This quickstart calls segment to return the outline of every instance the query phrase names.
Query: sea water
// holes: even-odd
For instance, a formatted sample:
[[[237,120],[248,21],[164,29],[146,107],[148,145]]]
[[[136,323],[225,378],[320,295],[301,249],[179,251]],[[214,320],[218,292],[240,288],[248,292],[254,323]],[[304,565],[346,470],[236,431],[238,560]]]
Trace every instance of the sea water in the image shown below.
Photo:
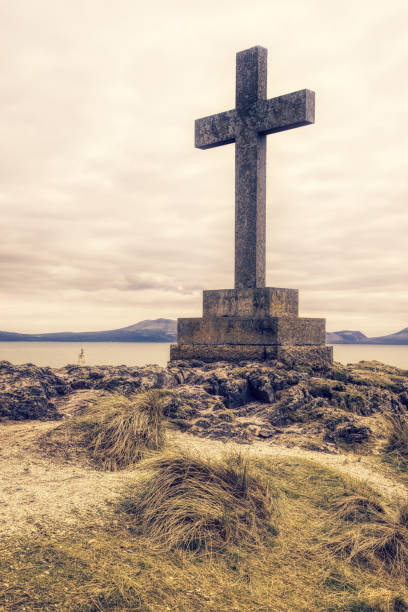
[[[86,365],[120,365],[139,366],[150,364],[166,365],[169,358],[169,343],[141,343],[99,342],[82,343],[72,342],[0,342],[0,360],[7,360],[14,364],[32,363],[40,366],[61,367],[67,364],[74,364],[78,362],[78,358],[81,348],[84,349]],[[344,364],[357,362],[363,360],[376,360],[408,370],[408,346],[364,345],[334,345],[334,359]]]

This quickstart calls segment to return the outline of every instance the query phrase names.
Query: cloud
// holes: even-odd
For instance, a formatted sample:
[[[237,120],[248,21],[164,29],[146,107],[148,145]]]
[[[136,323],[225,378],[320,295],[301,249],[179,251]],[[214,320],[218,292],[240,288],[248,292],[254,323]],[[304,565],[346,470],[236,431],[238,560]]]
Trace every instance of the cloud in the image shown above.
[[[242,1],[157,2],[149,5],[122,0],[113,4],[90,0],[67,2],[46,0],[30,5],[7,0],[0,6],[0,232],[0,261],[1,287],[0,330],[41,331],[117,328],[145,318],[201,315],[201,288],[233,287],[234,213],[234,145],[203,152],[193,148],[193,119],[234,107],[235,51],[260,43],[269,49],[269,96],[308,87],[317,91],[317,124],[268,137],[267,245],[268,281],[269,285],[300,288],[303,314],[328,317],[328,329],[357,328],[371,335],[391,332],[408,325],[406,280],[408,215],[407,208],[408,176],[406,159],[408,86],[405,76],[408,58],[404,25],[408,16],[406,4],[400,0],[387,5],[378,1],[336,5],[320,0],[275,3],[259,0],[255,9]]]

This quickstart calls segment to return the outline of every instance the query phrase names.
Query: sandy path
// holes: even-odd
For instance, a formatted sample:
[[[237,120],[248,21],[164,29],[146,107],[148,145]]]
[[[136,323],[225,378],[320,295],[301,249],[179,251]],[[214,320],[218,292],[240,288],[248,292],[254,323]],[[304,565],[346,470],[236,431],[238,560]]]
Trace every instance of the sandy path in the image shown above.
[[[55,422],[40,422],[32,421],[21,423],[0,423],[0,533],[11,533],[17,530],[30,530],[37,525],[45,525],[50,519],[72,523],[78,521],[81,516],[92,512],[96,520],[106,501],[113,500],[121,486],[128,482],[132,476],[131,470],[111,473],[97,471],[79,466],[53,462],[49,457],[42,456],[36,449],[36,441],[40,435],[57,426]]]
[[[111,473],[102,472],[72,464],[58,462],[39,453],[36,444],[38,437],[60,423],[31,421],[19,423],[0,423],[0,534],[27,531],[53,520],[63,523],[74,523],[90,513],[95,521],[102,516],[107,502],[114,500],[124,485],[133,480],[138,468]],[[288,448],[265,441],[243,446],[232,442],[226,444],[221,441],[199,438],[191,434],[169,431],[169,442],[171,446],[196,450],[202,454],[217,454],[228,448],[238,448],[254,456],[299,457],[311,459],[362,480],[389,497],[406,497],[406,488],[376,471],[366,458],[327,454],[296,448]]]

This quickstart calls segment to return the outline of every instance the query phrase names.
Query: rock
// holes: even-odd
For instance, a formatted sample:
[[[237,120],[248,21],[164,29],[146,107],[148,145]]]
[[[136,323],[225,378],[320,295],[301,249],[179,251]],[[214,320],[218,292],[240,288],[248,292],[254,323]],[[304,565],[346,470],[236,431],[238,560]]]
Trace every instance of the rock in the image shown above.
[[[371,430],[369,427],[361,425],[357,425],[351,422],[337,426],[335,432],[335,439],[339,440],[347,444],[360,444],[367,441],[371,436]]]
[[[399,398],[399,400],[403,406],[408,407],[408,392],[407,392],[403,391],[405,392],[400,393]]]
[[[217,416],[220,420],[228,422],[233,422],[235,418],[234,413],[230,410],[223,410],[225,411],[221,411],[217,412]]]
[[[195,422],[195,428],[201,428],[208,429],[210,426],[211,428],[211,420],[207,418],[203,418],[198,420]]]
[[[273,437],[275,434],[275,430],[263,428],[259,430],[257,435],[261,438],[266,439]]]
[[[254,399],[268,403],[272,403],[276,400],[277,392],[297,384],[305,376],[302,373],[287,369],[277,367],[273,368],[269,367],[258,367],[252,368],[247,368],[244,372],[249,384],[249,389]]]
[[[0,364],[0,418],[9,418],[14,420],[33,419],[53,419],[62,417],[56,406],[58,398],[77,390],[88,389],[103,390],[122,393],[127,395],[151,388],[171,388],[177,384],[175,377],[167,370],[158,366],[133,367],[121,366],[94,366],[82,367],[73,365],[58,369],[53,369],[46,367],[39,367],[32,364],[15,365],[3,360]]]
[[[165,416],[174,419],[188,419],[197,416],[201,411],[212,410],[216,411],[225,409],[225,405],[220,397],[211,395],[205,391],[201,386],[185,385],[178,388],[172,389],[168,396],[164,400],[164,407],[163,411]]]
[[[0,361],[0,417],[16,420],[35,419],[56,419],[62,416],[56,408],[54,403],[57,398],[70,392],[69,385],[50,368],[41,368],[32,364],[14,365],[6,361]]]
[[[306,422],[311,420],[315,420],[321,416],[324,411],[328,412],[330,409],[329,404],[321,398],[315,398],[311,396],[306,387],[302,385],[298,385],[281,394],[279,401],[272,405],[269,413],[270,417],[270,422],[274,425],[280,426],[298,422]]]
[[[204,381],[204,388],[208,393],[222,397],[227,408],[234,408],[239,407],[247,403],[251,397],[247,380],[243,378],[237,378],[228,373],[216,371],[206,377]]]
[[[180,428],[196,434],[226,441],[233,439],[238,442],[249,443],[255,440],[272,438],[280,443],[313,447],[333,453],[344,445],[362,444],[372,438],[374,431],[384,431],[383,413],[405,413],[408,407],[408,377],[403,371],[371,361],[347,366],[336,364],[324,371],[304,364],[287,366],[277,361],[267,363],[243,362],[236,364],[226,362],[210,363],[196,362],[175,362],[167,368],[149,365],[144,367],[112,366],[81,367],[73,365],[60,369],[40,368],[33,365],[15,366],[7,362],[0,362],[0,417],[14,419],[37,418],[60,418],[58,407],[79,389],[87,389],[91,394],[120,393],[128,396],[152,388],[168,389],[164,402],[164,415]],[[378,417],[378,427],[372,423]]]
[[[175,376],[167,369],[156,366],[133,367],[121,365],[122,366],[79,366],[71,365],[59,370],[60,375],[65,378],[67,382],[73,390],[82,389],[97,389],[106,390],[112,392],[117,392],[128,395],[152,388],[171,388],[179,384]]]

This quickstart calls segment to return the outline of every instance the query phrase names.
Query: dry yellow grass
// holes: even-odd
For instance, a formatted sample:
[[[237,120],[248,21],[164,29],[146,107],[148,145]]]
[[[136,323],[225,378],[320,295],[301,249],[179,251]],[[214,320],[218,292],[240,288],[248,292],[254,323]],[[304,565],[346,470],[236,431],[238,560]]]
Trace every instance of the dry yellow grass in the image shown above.
[[[213,552],[232,545],[258,547],[264,539],[277,534],[276,526],[279,493],[242,453],[228,453],[217,459],[202,458],[197,454],[175,452],[150,461],[144,467],[149,469],[149,474],[124,501],[123,506],[142,534],[162,550],[176,548]]]
[[[351,562],[367,564],[374,569],[379,567],[391,574],[397,575],[404,579],[408,578],[408,506],[404,503],[398,502],[394,508],[385,507],[377,499],[363,494],[359,495],[344,496],[337,501],[337,517],[349,523],[347,529],[334,536],[330,544],[335,552],[346,558]]]
[[[397,453],[403,460],[408,460],[408,416],[405,412],[404,414],[386,414],[385,416],[387,428],[387,441],[385,447],[385,451],[388,453]]]
[[[372,500],[382,506],[383,500],[363,486],[336,472],[309,461],[293,458],[266,458],[248,461],[248,473],[259,474],[272,491],[278,490],[284,499],[277,522],[278,532],[273,538],[261,539],[256,546],[248,547],[230,541],[214,555],[199,555],[183,548],[158,547],[148,534],[135,525],[122,505],[112,507],[99,522],[93,517],[72,528],[54,523],[42,524],[32,536],[5,538],[1,541],[0,570],[0,611],[36,610],[73,612],[90,611],[201,612],[397,612],[407,610],[408,594],[405,577],[392,571],[385,563],[373,566],[362,563],[356,564],[347,557],[338,556],[327,543],[333,530],[340,534],[348,531],[351,522],[336,515],[333,509],[345,497],[369,495]],[[143,497],[144,485],[134,482],[132,498]],[[183,502],[179,510],[181,516],[188,516],[189,507]]]
[[[336,500],[333,505],[333,509],[335,510],[335,516],[345,521],[354,522],[365,522],[374,521],[381,522],[385,517],[385,510],[378,500],[378,496],[361,493],[347,495]]]
[[[42,440],[42,447],[54,454],[72,459],[76,456],[89,461],[100,469],[110,471],[126,468],[135,464],[150,451],[160,450],[163,446],[165,439],[165,431],[162,420],[163,400],[163,391],[154,389],[129,398],[119,394],[113,394],[100,400],[96,404],[89,407],[81,414],[71,418],[47,434]]]

